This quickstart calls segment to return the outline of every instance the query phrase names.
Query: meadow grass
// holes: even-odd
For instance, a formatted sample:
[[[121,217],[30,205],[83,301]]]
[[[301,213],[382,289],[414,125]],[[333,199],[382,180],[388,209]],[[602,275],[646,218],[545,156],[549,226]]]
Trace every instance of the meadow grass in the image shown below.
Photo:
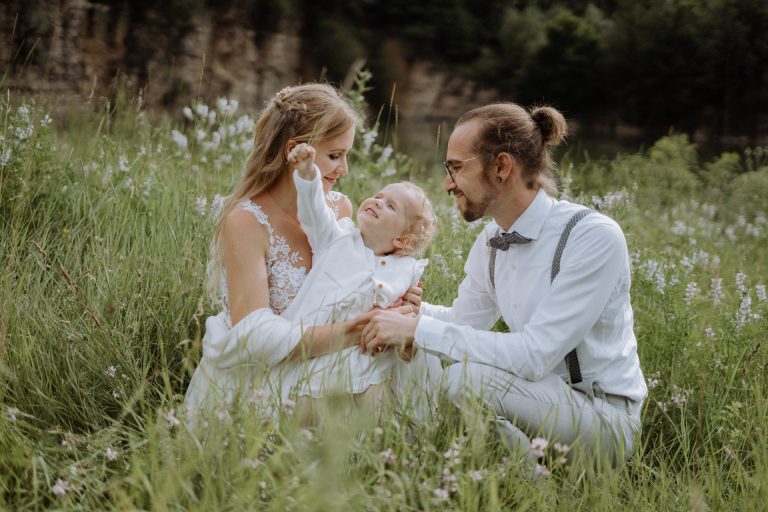
[[[0,106],[0,509],[295,510],[761,510],[768,498],[768,424],[766,263],[768,176],[765,151],[759,148],[701,163],[685,136],[664,137],[646,152],[574,165],[561,161],[563,196],[597,208],[616,219],[625,229],[633,263],[633,302],[641,363],[650,387],[639,450],[630,462],[618,469],[558,464],[554,450],[541,460],[552,476],[537,479],[497,438],[487,420],[468,424],[450,404],[440,402],[433,416],[421,421],[387,410],[379,423],[363,413],[342,417],[331,410],[322,429],[308,430],[287,414],[278,423],[256,413],[216,414],[209,419],[207,436],[199,440],[184,427],[183,394],[200,356],[205,316],[216,313],[203,291],[208,247],[222,200],[238,179],[254,123],[227,100],[210,107],[194,102],[177,120],[151,119],[138,102],[125,100],[97,107],[91,103],[50,123],[48,107],[7,92]],[[426,255],[432,261],[424,276],[426,301],[449,304],[462,277],[463,262],[481,224],[466,225],[439,187],[442,175],[413,167],[408,159],[382,143],[375,124],[358,132],[349,175],[339,184],[355,203],[386,182],[412,177],[427,188],[437,207],[440,233]],[[361,107],[359,89],[351,97]]]

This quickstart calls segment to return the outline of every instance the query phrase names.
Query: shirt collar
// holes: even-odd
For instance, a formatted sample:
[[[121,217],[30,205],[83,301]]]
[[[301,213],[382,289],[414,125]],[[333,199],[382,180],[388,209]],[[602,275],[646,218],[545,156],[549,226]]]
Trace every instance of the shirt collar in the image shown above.
[[[510,228],[510,232],[514,231],[523,236],[534,240],[538,239],[540,233],[545,221],[556,201],[547,194],[543,189],[539,189],[538,193],[532,202]]]

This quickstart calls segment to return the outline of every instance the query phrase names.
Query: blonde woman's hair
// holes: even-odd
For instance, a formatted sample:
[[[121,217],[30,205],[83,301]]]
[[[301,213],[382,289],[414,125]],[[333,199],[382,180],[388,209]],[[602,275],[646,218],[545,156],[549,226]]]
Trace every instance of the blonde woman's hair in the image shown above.
[[[358,115],[340,92],[331,85],[313,83],[284,88],[268,101],[255,126],[251,151],[246,160],[241,180],[226,201],[211,244],[211,256],[208,268],[207,288],[208,294],[215,304],[222,305],[221,286],[223,276],[222,233],[223,222],[231,211],[243,200],[257,195],[272,188],[282,175],[290,169],[284,151],[290,140],[311,143],[341,135],[358,124]]]
[[[412,211],[409,208],[406,212],[407,227],[406,230],[406,240],[404,248],[397,251],[398,254],[411,256],[416,255],[424,251],[432,241],[434,237],[436,229],[436,219],[433,212],[433,207],[429,199],[423,190],[412,182],[404,181],[399,183],[414,193],[418,207]]]
[[[546,106],[534,107],[529,110],[515,103],[499,103],[476,108],[461,116],[456,123],[457,126],[472,120],[480,120],[482,126],[475,141],[474,148],[481,156],[484,165],[488,166],[499,153],[508,152],[522,165],[524,178],[528,187],[532,189],[542,188],[551,195],[557,195],[558,188],[554,176],[554,164],[551,159],[549,147],[557,145],[564,140],[567,133],[567,124],[562,114],[554,108]]]

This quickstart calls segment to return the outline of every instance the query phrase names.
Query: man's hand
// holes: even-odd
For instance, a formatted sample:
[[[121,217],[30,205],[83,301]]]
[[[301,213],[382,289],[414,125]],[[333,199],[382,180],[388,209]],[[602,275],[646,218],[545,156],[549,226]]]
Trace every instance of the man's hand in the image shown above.
[[[301,143],[294,147],[289,153],[287,157],[288,162],[298,171],[301,178],[306,180],[310,180],[314,179],[315,175],[314,163],[315,159],[316,151],[313,147],[305,143]]]
[[[397,310],[375,310],[367,313],[370,317],[362,332],[361,343],[361,351],[376,354],[390,347],[394,348],[400,357],[406,361],[410,360],[413,354],[413,340],[418,319],[414,313],[402,314],[411,309],[411,305],[406,305]]]

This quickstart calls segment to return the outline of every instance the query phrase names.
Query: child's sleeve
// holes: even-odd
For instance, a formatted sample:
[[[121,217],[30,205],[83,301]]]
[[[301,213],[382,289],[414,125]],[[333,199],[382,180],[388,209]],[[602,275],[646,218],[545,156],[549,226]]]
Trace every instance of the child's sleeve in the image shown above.
[[[429,260],[425,258],[423,259],[419,259],[415,261],[414,270],[411,283],[411,287],[416,287],[418,284],[429,261]]]
[[[331,208],[327,205],[323,191],[320,172],[315,164],[315,177],[311,180],[305,180],[295,170],[293,177],[297,192],[298,217],[302,227],[307,236],[313,252],[318,252],[344,233]]]

